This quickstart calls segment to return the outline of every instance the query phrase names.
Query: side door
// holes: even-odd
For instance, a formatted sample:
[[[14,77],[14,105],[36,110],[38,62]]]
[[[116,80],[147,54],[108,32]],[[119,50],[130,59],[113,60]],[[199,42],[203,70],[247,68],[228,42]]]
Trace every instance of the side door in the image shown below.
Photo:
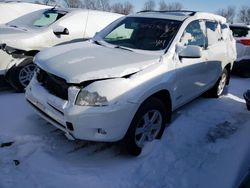
[[[204,20],[195,20],[188,25],[185,30],[177,46],[177,54],[180,53],[181,49],[184,49],[190,45],[193,45],[201,47],[201,57],[197,58],[181,58],[179,57],[176,63],[176,85],[175,89],[176,103],[178,107],[204,92],[206,85],[206,74],[207,70],[206,63],[208,54],[206,48],[207,42],[205,24]]]
[[[209,75],[205,78],[207,79],[208,86],[212,86],[217,81],[220,76],[222,71],[223,63],[224,62],[226,61],[226,57],[227,47],[225,40],[223,39],[220,25],[217,21],[206,20],[207,35],[208,41],[207,52],[208,50],[207,70],[207,75]]]

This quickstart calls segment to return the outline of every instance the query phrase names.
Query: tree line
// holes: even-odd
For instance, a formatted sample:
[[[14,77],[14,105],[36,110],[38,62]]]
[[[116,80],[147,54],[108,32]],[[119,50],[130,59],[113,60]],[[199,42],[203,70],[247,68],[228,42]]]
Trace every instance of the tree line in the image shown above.
[[[116,13],[125,14],[125,15],[130,14],[134,12],[134,5],[129,1],[125,1],[121,2],[111,3],[110,0],[64,0],[65,4],[70,8],[83,8],[95,10],[99,10],[112,12]],[[157,7],[157,4],[154,0],[146,0],[141,10],[143,11],[156,10],[162,11],[171,10],[179,10],[183,9],[183,5],[181,3],[177,2],[172,2],[168,3],[164,0],[160,1]],[[42,3],[49,4],[57,4],[57,0],[43,0],[46,1]],[[40,1],[36,1],[37,4]]]
[[[110,0],[64,0],[66,3],[68,7],[75,8],[84,8],[96,10],[100,10],[113,12],[127,15],[134,12],[134,6],[130,1],[126,1],[114,3],[111,3]],[[245,6],[241,7],[237,12],[237,8],[234,6],[229,6],[225,8],[218,9],[215,13],[223,16],[227,18],[228,22],[232,23],[235,22],[239,22],[243,23],[250,24],[250,6]],[[176,10],[181,10],[185,7],[179,2],[167,2],[166,0],[162,0],[158,3],[157,4],[155,0],[145,0],[144,4],[141,10],[144,11],[157,10],[161,11]],[[55,0],[50,0],[53,1],[57,1]]]
[[[250,6],[243,6],[237,10],[238,9],[234,6],[228,6],[228,7],[220,9],[217,10],[216,13],[227,18],[228,22],[232,23],[236,22],[245,23],[249,25],[250,25]]]
[[[134,6],[129,0],[118,2],[113,3],[112,4],[110,0],[63,0],[67,7],[72,8],[82,8],[95,10],[99,10],[117,13],[123,14],[125,15],[130,14],[134,12]],[[245,23],[249,25],[250,25],[250,7],[249,5],[247,6],[243,6],[238,9],[234,6],[229,6],[225,8],[218,9],[215,13],[219,15],[223,16],[227,18],[228,22],[232,23],[236,22]],[[181,10],[185,7],[179,2],[167,2],[167,0],[162,0],[158,3],[157,4],[155,0],[145,0],[145,1],[142,8],[140,9],[143,11],[157,10],[162,11],[177,10]],[[34,2],[38,3],[47,4],[60,4],[59,1],[61,0],[37,0]],[[2,1],[6,1],[4,0],[0,0],[0,2]]]

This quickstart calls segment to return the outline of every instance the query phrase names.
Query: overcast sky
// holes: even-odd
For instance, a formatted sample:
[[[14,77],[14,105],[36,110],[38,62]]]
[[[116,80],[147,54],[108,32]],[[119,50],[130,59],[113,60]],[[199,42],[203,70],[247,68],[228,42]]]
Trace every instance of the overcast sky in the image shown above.
[[[244,5],[250,6],[250,0],[177,0],[176,2],[179,2],[183,4],[184,8],[184,9],[201,11],[214,12],[220,8],[224,8],[230,5],[234,6],[237,8],[239,8]],[[141,10],[146,0],[129,0],[135,7],[135,11],[137,11]],[[126,0],[124,0],[109,0],[112,2],[122,2]],[[175,1],[169,0],[165,0],[165,2],[173,2]],[[162,0],[155,0],[156,3],[160,2]]]

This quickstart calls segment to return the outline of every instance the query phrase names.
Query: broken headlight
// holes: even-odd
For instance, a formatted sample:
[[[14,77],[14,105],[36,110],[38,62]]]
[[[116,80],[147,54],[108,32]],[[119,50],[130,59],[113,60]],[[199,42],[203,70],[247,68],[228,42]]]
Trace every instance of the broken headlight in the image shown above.
[[[78,95],[77,98],[76,102],[75,104],[79,106],[106,106],[108,105],[108,101],[106,97],[102,96],[101,96],[96,92],[90,92],[86,90],[81,90]]]

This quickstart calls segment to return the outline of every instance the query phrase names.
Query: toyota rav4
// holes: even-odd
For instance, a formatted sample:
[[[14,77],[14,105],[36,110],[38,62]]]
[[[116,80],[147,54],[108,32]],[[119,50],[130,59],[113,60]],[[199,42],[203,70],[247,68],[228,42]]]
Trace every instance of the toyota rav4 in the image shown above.
[[[83,42],[50,48],[39,53],[35,58],[35,62],[38,66],[35,75],[26,90],[26,98],[33,108],[45,119],[58,128],[62,130],[69,139],[77,139],[112,142],[122,140],[128,152],[134,155],[139,155],[146,143],[161,138],[164,130],[170,121],[172,111],[204,93],[217,98],[222,94],[225,87],[229,82],[231,69],[236,58],[235,42],[224,18],[213,14],[188,11],[168,11],[162,12],[152,11],[150,12],[140,12],[117,20],[97,34],[92,40]]]

